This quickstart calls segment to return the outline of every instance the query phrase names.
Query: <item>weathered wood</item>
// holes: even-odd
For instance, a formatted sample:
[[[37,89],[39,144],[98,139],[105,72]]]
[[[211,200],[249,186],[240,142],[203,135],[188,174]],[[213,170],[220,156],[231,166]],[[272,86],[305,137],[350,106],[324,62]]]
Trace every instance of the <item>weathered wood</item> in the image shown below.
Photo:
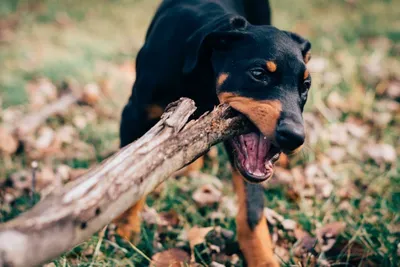
[[[159,122],[148,132],[142,137],[76,180],[50,195],[30,210],[15,219],[0,226],[0,266],[34,266],[50,260],[87,239],[140,199],[151,191],[174,172],[191,162],[204,153],[213,145],[235,135],[244,133],[249,130],[248,121],[242,116],[234,112],[226,105],[220,106],[197,120],[186,123],[196,108],[193,101],[189,99],[182,99],[169,106]]]

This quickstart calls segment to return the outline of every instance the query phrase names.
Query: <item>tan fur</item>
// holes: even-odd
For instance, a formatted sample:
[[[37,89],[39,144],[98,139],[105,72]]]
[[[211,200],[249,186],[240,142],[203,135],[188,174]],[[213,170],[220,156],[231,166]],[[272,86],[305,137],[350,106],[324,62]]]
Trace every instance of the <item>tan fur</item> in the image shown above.
[[[304,80],[308,78],[309,76],[309,71],[306,69],[304,73]]]
[[[222,103],[227,103],[235,109],[244,114],[250,119],[265,136],[272,137],[274,136],[276,125],[280,115],[281,109],[281,102],[278,100],[256,100],[251,98],[245,97],[240,96],[232,93],[223,92],[218,95],[219,101]]]
[[[152,119],[159,119],[163,113],[165,109],[160,106],[155,104],[152,104],[146,107],[147,117],[147,118],[151,120]]]
[[[204,166],[204,156],[201,156],[193,162],[187,166],[175,172],[175,176],[188,176],[191,172],[200,171]]]
[[[277,66],[276,63],[275,63],[272,61],[267,61],[266,63],[267,69],[271,72],[275,72],[277,70]]]
[[[226,80],[229,76],[229,74],[227,73],[222,73],[218,76],[217,81],[217,88],[220,88],[222,85]]]
[[[244,177],[237,171],[233,171],[233,181],[235,190],[238,197],[238,204],[239,210],[236,218],[238,239],[241,250],[244,255],[247,262],[247,266],[252,267],[266,266],[277,267],[279,266],[273,252],[273,246],[265,217],[263,217],[257,226],[252,230],[249,227],[247,221],[247,213],[245,188],[244,181]]]
[[[136,242],[139,237],[140,237],[141,223],[140,213],[141,213],[144,207],[146,201],[146,197],[141,198],[136,204],[127,210],[113,221],[114,224],[116,224],[117,230],[116,229],[117,234],[126,239],[132,241]]]

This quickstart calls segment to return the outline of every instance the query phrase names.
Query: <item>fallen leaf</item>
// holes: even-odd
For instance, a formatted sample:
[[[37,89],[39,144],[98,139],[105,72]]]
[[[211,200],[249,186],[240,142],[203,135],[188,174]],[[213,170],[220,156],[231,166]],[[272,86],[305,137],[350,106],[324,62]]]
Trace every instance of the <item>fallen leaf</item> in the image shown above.
[[[290,254],[289,250],[284,247],[280,246],[275,246],[274,251],[274,253],[280,261],[287,262],[289,262],[290,258]]]
[[[141,215],[142,221],[149,225],[157,225],[160,221],[161,220],[159,215],[155,209],[151,207],[146,206],[142,212]]]
[[[267,219],[268,222],[273,225],[277,225],[278,221],[280,223],[282,223],[283,220],[284,222],[284,217],[273,210],[268,208],[264,208],[264,215]]]
[[[324,252],[328,251],[333,247],[336,242],[337,237],[344,231],[346,227],[346,223],[344,222],[334,222],[327,224],[322,227],[317,229],[316,232],[317,238],[322,251]]]
[[[326,153],[330,160],[331,160],[335,163],[337,163],[342,162],[345,158],[347,154],[346,150],[344,148],[340,147],[331,147]]]
[[[11,134],[12,133],[5,128],[1,127],[0,128],[0,152],[2,152],[9,155],[13,154],[17,151],[19,144],[18,140]]]
[[[42,151],[48,149],[53,142],[55,138],[55,134],[54,130],[49,127],[42,127],[39,131],[38,133],[38,137],[34,145],[37,150]]]
[[[372,121],[378,128],[385,129],[393,119],[393,114],[389,112],[373,112],[369,117]]]
[[[313,57],[307,65],[307,69],[312,73],[320,73],[324,71],[328,67],[329,63],[327,59],[320,57]]]
[[[209,266],[212,267],[225,267],[225,265],[223,264],[221,264],[217,262],[213,261],[214,262],[211,262]]]
[[[234,217],[236,216],[238,211],[238,207],[235,199],[231,197],[225,196],[221,198],[220,204],[221,202],[220,207],[221,209],[226,212],[226,214],[230,217]]]
[[[294,220],[288,219],[284,219],[281,223],[283,228],[286,230],[291,231],[295,230],[295,229],[297,225],[297,224]]]
[[[365,153],[367,157],[372,159],[378,164],[389,163],[393,163],[396,161],[397,157],[395,148],[391,145],[387,144],[369,144],[364,147],[364,153]]]
[[[391,82],[390,82],[387,88],[387,90],[386,92],[388,96],[396,100],[400,98],[400,81],[393,81]]]
[[[201,207],[206,206],[210,206],[220,201],[222,194],[216,187],[210,184],[207,184],[202,186],[195,191],[192,196],[193,200]]]
[[[22,170],[17,172],[10,175],[10,179],[12,183],[13,188],[20,190],[31,190],[32,184],[33,170]],[[36,187],[35,185],[36,190],[40,191],[55,181],[55,175],[53,171],[50,167],[43,167],[35,171],[35,179]]]
[[[151,266],[158,267],[180,267],[187,266],[188,263],[189,265],[190,259],[190,255],[185,251],[181,249],[176,248],[173,248],[160,252],[157,253],[152,256],[152,261]]]
[[[36,110],[40,108],[46,104],[57,99],[57,89],[55,85],[49,80],[46,78],[39,78],[39,79],[29,82],[26,87],[26,91],[28,92],[29,100],[30,105],[32,109]]]
[[[72,122],[74,126],[81,130],[85,128],[87,125],[87,118],[86,120],[85,116],[81,115],[78,115],[74,117]]]
[[[77,137],[78,139],[78,134],[75,128],[70,125],[65,125],[56,130],[56,135],[58,140],[63,144],[71,144]]]
[[[193,250],[196,245],[200,244],[205,242],[205,239],[206,235],[215,227],[198,228],[200,227],[195,226],[187,231],[187,236],[191,249]]]
[[[317,242],[317,238],[312,237],[310,234],[303,230],[297,227],[294,231],[295,236],[297,240],[293,248],[294,255],[297,257],[302,258],[306,257],[309,253],[311,253],[315,255],[317,254],[315,250]]]
[[[166,212],[161,212],[159,213],[160,221],[158,224],[160,226],[170,226],[174,227],[178,225],[180,221],[179,216],[179,214],[174,210],[170,210]]]
[[[58,165],[56,169],[56,174],[59,178],[60,179],[64,182],[66,182],[70,180],[71,169],[72,168],[67,165],[64,164]]]
[[[346,105],[347,105],[345,98],[340,95],[337,91],[334,91],[330,93],[327,99],[327,104],[329,108],[339,109],[343,110],[346,109]]]
[[[81,100],[85,103],[89,105],[93,105],[97,103],[100,99],[101,95],[100,94],[100,89],[98,85],[94,83],[90,83],[86,85],[85,84],[82,95]]]

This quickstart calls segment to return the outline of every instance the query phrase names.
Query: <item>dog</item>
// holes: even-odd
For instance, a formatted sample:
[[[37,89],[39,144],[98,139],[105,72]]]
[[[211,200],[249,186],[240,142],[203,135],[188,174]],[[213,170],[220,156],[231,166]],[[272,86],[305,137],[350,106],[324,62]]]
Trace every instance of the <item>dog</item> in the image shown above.
[[[198,108],[196,116],[200,115],[221,103],[227,103],[233,108],[246,116],[256,126],[253,132],[233,138],[225,143],[233,168],[233,183],[238,199],[239,210],[236,218],[238,242],[248,266],[280,266],[273,255],[273,247],[266,220],[263,215],[264,202],[263,189],[260,183],[271,177],[274,165],[281,153],[290,154],[299,150],[304,143],[305,135],[302,114],[311,84],[311,77],[306,65],[310,58],[311,45],[309,41],[294,33],[277,29],[271,25],[271,12],[268,0],[164,0],[160,5],[149,27],[144,44],[138,53],[136,61],[137,77],[132,89],[132,93],[123,111],[120,129],[121,148],[141,136],[157,122],[167,104],[185,96],[194,100]],[[118,234],[128,239],[140,233],[140,213],[145,203],[144,198],[115,220]],[[199,165],[199,160],[193,163]]]

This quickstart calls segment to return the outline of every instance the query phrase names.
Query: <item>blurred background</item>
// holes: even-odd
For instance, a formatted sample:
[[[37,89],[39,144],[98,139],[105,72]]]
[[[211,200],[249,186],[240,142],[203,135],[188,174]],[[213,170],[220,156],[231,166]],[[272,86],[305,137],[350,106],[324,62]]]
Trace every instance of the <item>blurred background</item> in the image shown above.
[[[400,151],[400,1],[382,0],[271,0],[273,24],[279,28],[296,32],[309,39],[313,44],[312,58],[308,66],[314,80],[304,116],[307,127],[307,144],[302,152],[283,162],[265,188],[267,218],[275,245],[275,252],[284,264],[299,266],[329,265],[374,266],[397,266],[400,255],[400,179],[398,155]],[[146,29],[160,0],[0,0],[0,223],[9,220],[31,207],[32,162],[38,163],[34,201],[38,200],[62,184],[72,180],[117,150],[120,112],[128,98],[135,75],[135,56],[142,44]],[[222,147],[217,146],[207,155],[205,168],[200,172],[170,179],[149,196],[143,218],[142,240],[136,245],[125,242],[114,236],[111,228],[102,231],[47,266],[147,266],[151,259],[160,261],[169,257],[187,260],[192,256],[199,265],[208,266],[213,262],[228,266],[245,266],[235,240],[235,199],[230,179],[229,165]],[[70,93],[84,94],[78,102]],[[200,237],[203,242],[194,246],[194,237]],[[35,123],[41,115],[45,114],[43,122]]]

